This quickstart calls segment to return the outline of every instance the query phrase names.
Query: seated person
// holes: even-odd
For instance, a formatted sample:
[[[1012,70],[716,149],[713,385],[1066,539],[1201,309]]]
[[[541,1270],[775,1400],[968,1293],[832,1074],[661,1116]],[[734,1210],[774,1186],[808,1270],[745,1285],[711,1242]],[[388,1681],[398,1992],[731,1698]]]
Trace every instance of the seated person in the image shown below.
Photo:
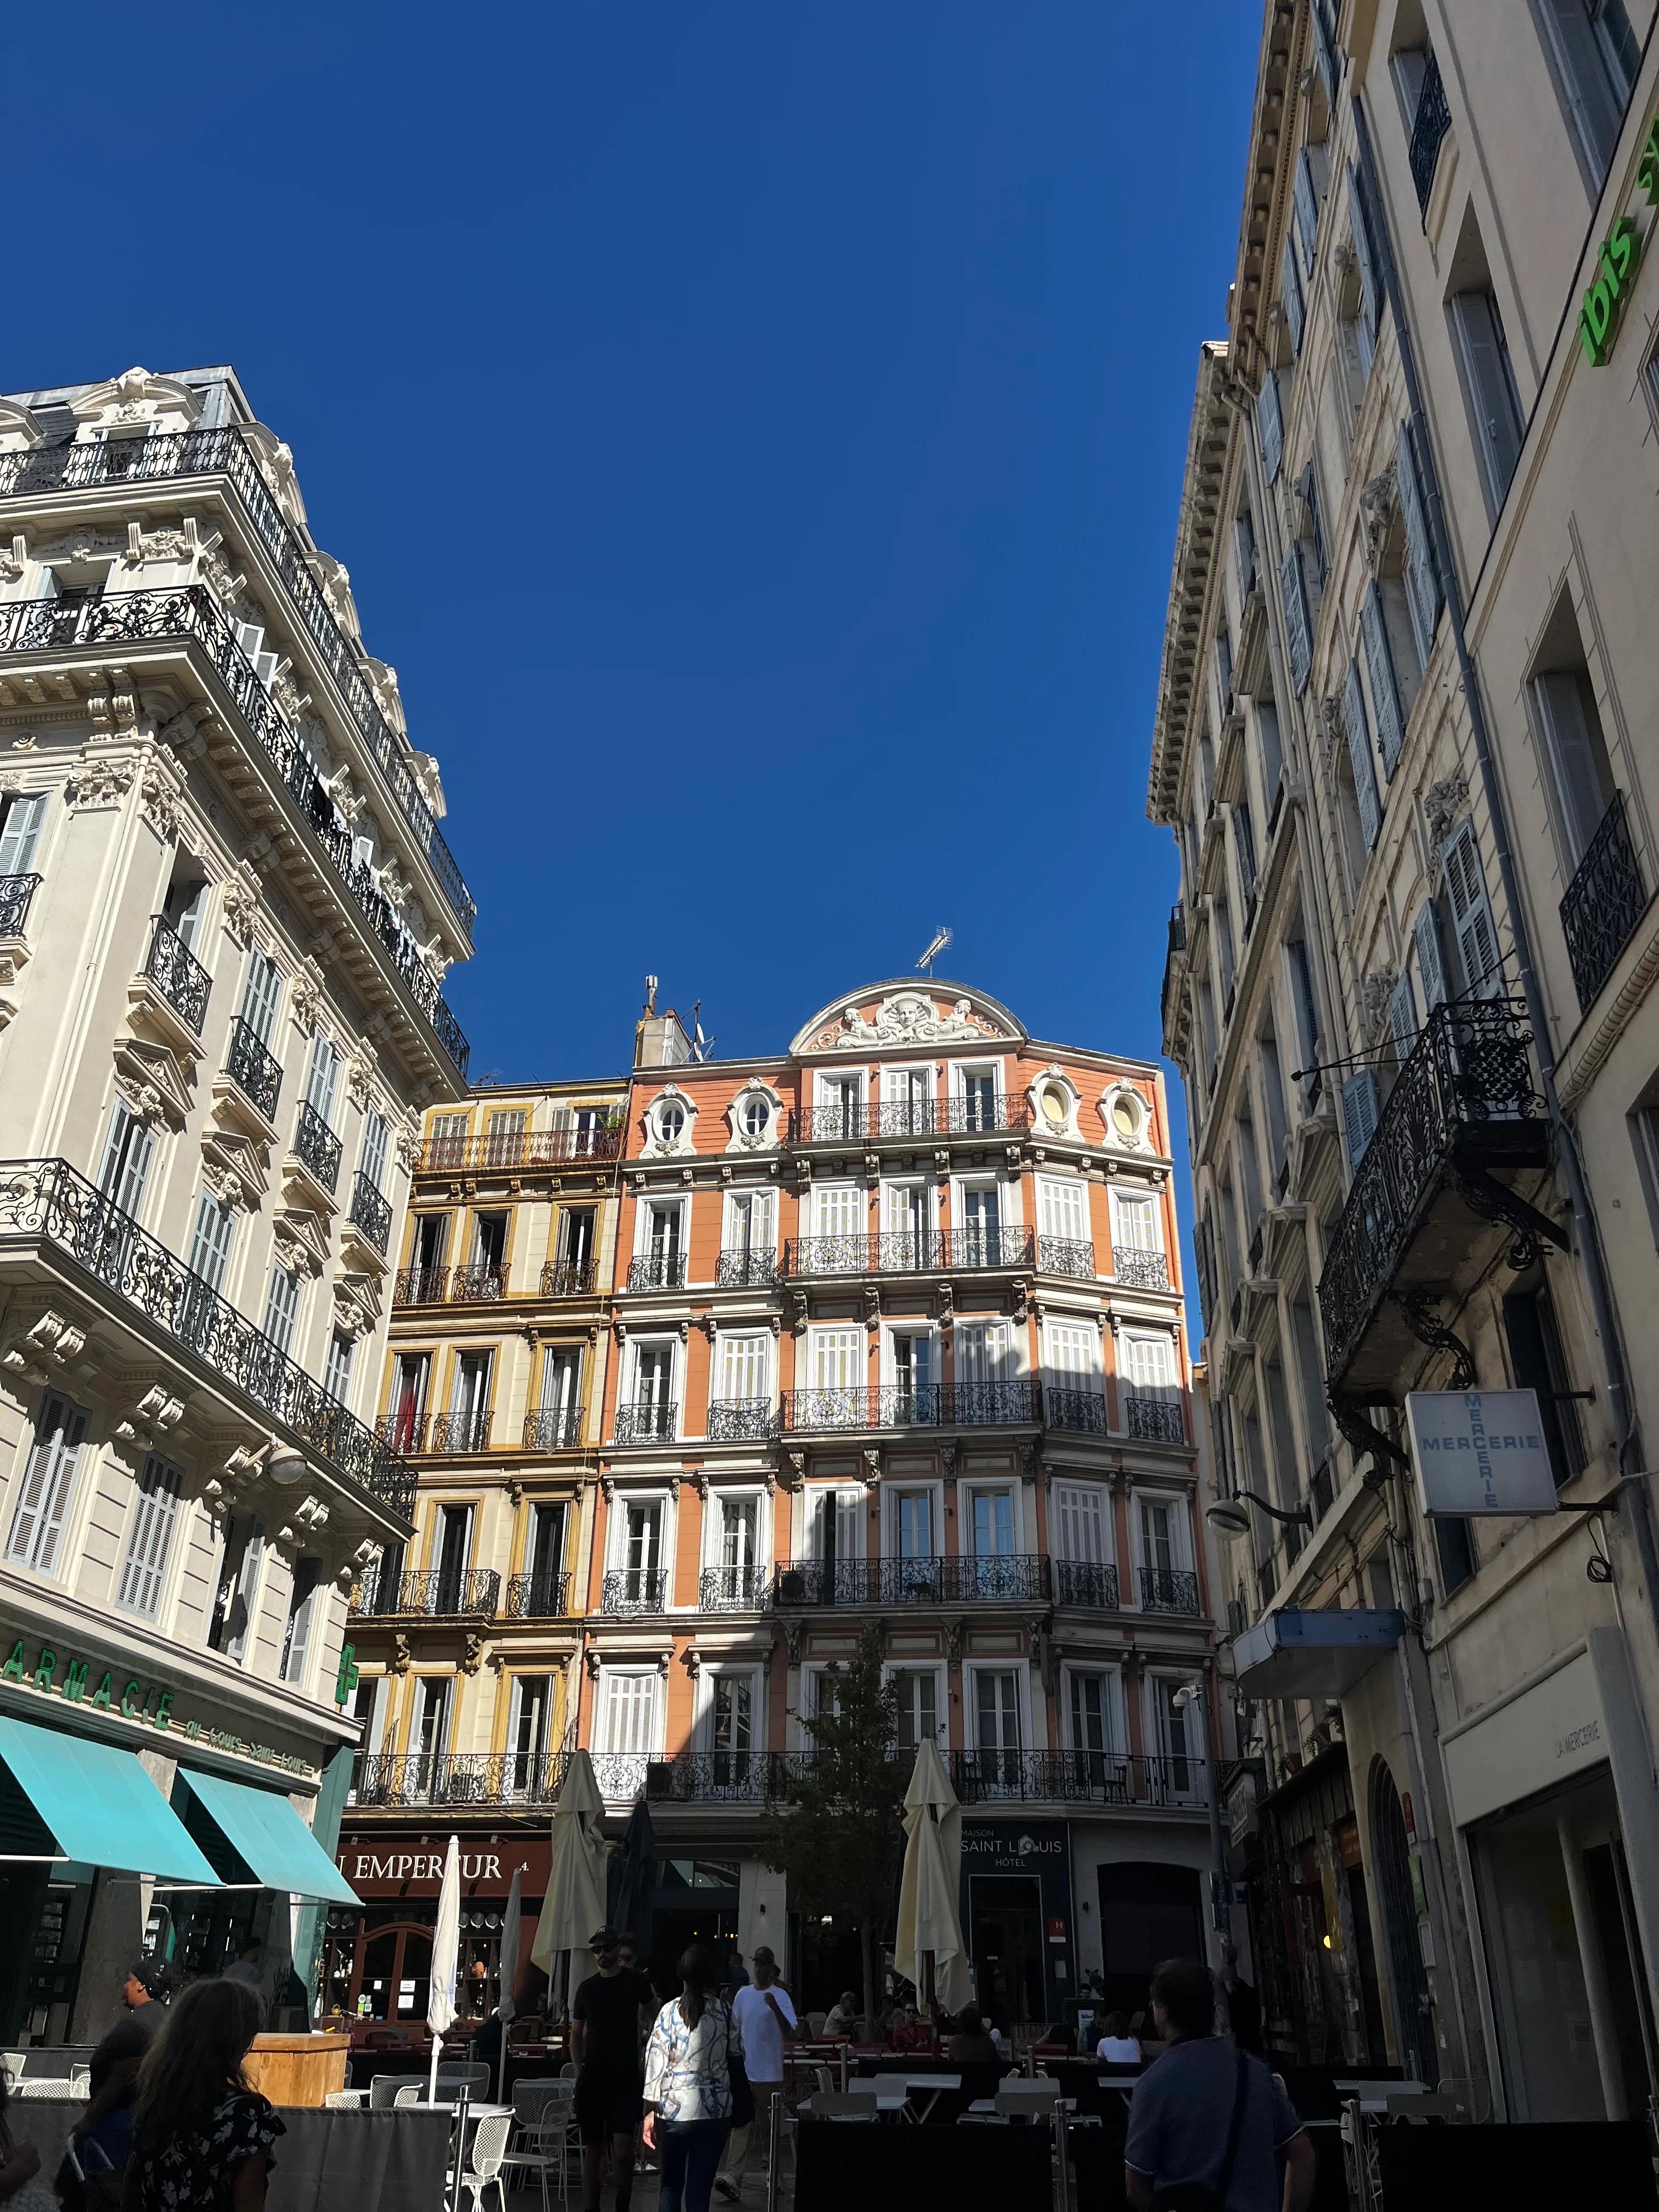
[[[891,2048],[897,2051],[931,2051],[935,2044],[934,2032],[931,2023],[921,2020],[915,2003],[906,2003],[893,2021],[889,2039]]]
[[[971,2005],[961,2012],[945,2044],[945,2057],[957,2064],[1000,2063],[1002,2056],[979,2010]]]
[[[859,2018],[857,2000],[853,1991],[843,1992],[825,2018],[823,2033],[827,2039],[850,2039],[856,2032]]]
[[[1130,2024],[1127,2015],[1121,2009],[1108,2014],[1103,2024],[1105,2031],[1097,2045],[1097,2057],[1103,2062],[1121,2064],[1140,2064],[1143,2056],[1139,2043],[1130,2032]]]

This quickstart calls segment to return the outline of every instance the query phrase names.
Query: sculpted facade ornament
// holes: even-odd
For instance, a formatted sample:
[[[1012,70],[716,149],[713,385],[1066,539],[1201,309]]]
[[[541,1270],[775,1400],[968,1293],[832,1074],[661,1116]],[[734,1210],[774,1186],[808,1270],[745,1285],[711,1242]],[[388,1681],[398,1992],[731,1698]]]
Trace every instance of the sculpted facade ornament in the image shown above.
[[[1467,809],[1468,799],[1468,784],[1461,772],[1453,771],[1450,775],[1431,784],[1425,792],[1423,803],[1425,823],[1437,842],[1443,842],[1455,823]]]
[[[1002,1041],[1006,1034],[1002,1028],[975,1011],[966,997],[953,1001],[948,1012],[942,1012],[931,994],[919,991],[902,991],[884,998],[872,1020],[854,1009],[844,1010],[837,1021],[825,1027],[802,1048],[813,1051],[839,1051],[848,1048],[887,1047],[988,1039]]]
[[[52,1373],[64,1371],[86,1348],[85,1331],[53,1310],[41,1312],[22,1333],[14,1339],[0,1358],[0,1368],[37,1388],[45,1386]]]
[[[1362,1024],[1368,1040],[1375,1042],[1382,1030],[1398,979],[1396,971],[1392,969],[1383,969],[1366,976],[1362,981]]]
[[[315,957],[307,956],[301,964],[292,986],[291,1004],[295,1016],[303,1028],[314,1031],[324,993],[324,971]]]
[[[9,549],[0,549],[0,580],[13,582],[21,580],[27,562],[27,540],[23,533],[15,533],[12,538]]]
[[[1376,573],[1391,526],[1397,503],[1397,461],[1391,457],[1383,469],[1366,482],[1360,494],[1360,504],[1368,565]]]
[[[64,784],[65,800],[73,810],[118,805],[134,780],[137,766],[136,760],[125,759],[85,761],[72,769]]]
[[[179,800],[183,793],[185,778],[164,754],[154,754],[143,763],[139,787],[143,816],[163,842],[172,839],[176,828]]]
[[[258,876],[251,861],[244,860],[222,889],[222,910],[227,927],[245,946],[252,943],[262,909]]]

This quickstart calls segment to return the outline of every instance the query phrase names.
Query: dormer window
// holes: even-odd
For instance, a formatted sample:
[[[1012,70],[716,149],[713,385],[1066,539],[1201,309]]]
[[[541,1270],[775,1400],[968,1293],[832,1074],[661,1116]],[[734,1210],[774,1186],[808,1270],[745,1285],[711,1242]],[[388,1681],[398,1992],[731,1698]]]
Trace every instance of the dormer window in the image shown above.
[[[672,1144],[678,1142],[684,1132],[685,1125],[684,1109],[676,1101],[666,1101],[660,1105],[658,1111],[658,1125],[659,1136],[665,1143]]]

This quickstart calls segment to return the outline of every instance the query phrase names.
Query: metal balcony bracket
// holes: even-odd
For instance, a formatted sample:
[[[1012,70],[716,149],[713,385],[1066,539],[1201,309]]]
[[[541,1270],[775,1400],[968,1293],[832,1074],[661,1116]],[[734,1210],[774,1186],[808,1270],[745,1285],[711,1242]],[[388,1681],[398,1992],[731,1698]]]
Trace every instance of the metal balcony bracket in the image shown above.
[[[1449,1351],[1455,1363],[1446,1387],[1455,1392],[1474,1389],[1477,1376],[1472,1354],[1465,1342],[1439,1319],[1437,1310],[1438,1300],[1435,1294],[1424,1289],[1393,1292],[1393,1301],[1419,1341],[1431,1349]]]
[[[1478,1166],[1464,1163],[1449,1170],[1450,1183],[1471,1210],[1494,1224],[1513,1228],[1516,1241],[1510,1252],[1510,1264],[1517,1273],[1538,1263],[1540,1258],[1540,1243],[1547,1242],[1564,1252],[1571,1250],[1569,1235],[1515,1191]]]
[[[1370,1486],[1377,1486],[1391,1462],[1409,1471],[1410,1462],[1407,1454],[1370,1419],[1360,1402],[1339,1392],[1331,1392],[1327,1401],[1339,1430],[1358,1456],[1369,1456],[1372,1463],[1371,1472],[1365,1479]]]

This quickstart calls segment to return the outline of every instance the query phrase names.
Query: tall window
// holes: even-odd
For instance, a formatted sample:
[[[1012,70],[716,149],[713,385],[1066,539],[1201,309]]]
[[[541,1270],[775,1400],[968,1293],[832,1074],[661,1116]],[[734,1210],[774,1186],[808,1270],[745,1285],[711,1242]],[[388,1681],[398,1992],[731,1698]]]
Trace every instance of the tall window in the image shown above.
[[[210,1193],[204,1193],[200,1199],[188,1263],[190,1270],[212,1290],[218,1291],[222,1286],[234,1235],[234,1216],[231,1209]]]
[[[140,1218],[145,1182],[155,1149],[155,1132],[122,1101],[113,1109],[100,1174],[100,1188],[118,1209],[136,1219]]]
[[[885,1069],[883,1075],[884,1133],[895,1134],[928,1134],[933,1129],[931,1071],[921,1066]]]
[[[324,1123],[331,1126],[341,1060],[338,1051],[327,1039],[319,1036],[314,1039],[304,1097]]]
[[[47,1575],[55,1572],[87,1434],[89,1415],[58,1394],[50,1394],[43,1403],[12,1520],[6,1551],[6,1559]]]
[[[46,811],[47,794],[43,793],[14,793],[5,799],[0,816],[0,878],[32,874],[41,829]]]
[[[625,1577],[624,1595],[629,1602],[640,1604],[652,1603],[655,1594],[655,1581],[662,1562],[664,1507],[660,1499],[629,1500],[623,1516],[622,1568]]]
[[[1587,668],[1580,666],[1552,670],[1535,678],[1532,687],[1543,734],[1568,873],[1577,869],[1612,804],[1615,786],[1601,721]]]
[[[465,1158],[468,1117],[465,1113],[434,1115],[428,1125],[427,1151],[428,1163],[434,1168],[459,1166]]]
[[[281,1679],[303,1690],[308,1681],[317,1620],[325,1601],[320,1559],[305,1557],[295,1561],[280,1663]]]
[[[556,1449],[580,1442],[580,1377],[581,1355],[579,1346],[550,1350],[544,1354],[541,1374],[537,1437],[541,1449]]]
[[[510,1791],[520,1799],[544,1795],[547,1778],[546,1760],[551,1741],[554,1679],[548,1674],[517,1674],[513,1677],[507,1738]]]
[[[902,1560],[931,1560],[935,1555],[934,1520],[934,1498],[931,1490],[896,1491],[892,1500],[892,1526],[896,1555]]]
[[[603,1677],[605,1694],[600,1703],[599,1733],[602,1750],[608,1754],[641,1761],[655,1750],[657,1739],[657,1706],[659,1678],[655,1670],[637,1673],[607,1668]]]
[[[892,1678],[896,1694],[896,1747],[902,1753],[913,1753],[923,1741],[939,1741],[937,1674],[933,1668],[898,1669]]]
[[[359,1170],[367,1182],[377,1192],[383,1191],[389,1139],[388,1125],[378,1111],[371,1108],[365,1115]]]
[[[532,1611],[539,1614],[562,1612],[562,1579],[569,1508],[562,1501],[534,1507],[527,1553],[532,1586]]]
[[[1012,1788],[1018,1785],[1020,1737],[1017,1675],[1012,1672],[981,1668],[974,1676],[975,1744],[981,1773],[995,1785]]]
[[[969,1131],[997,1129],[1000,1119],[998,1109],[998,1076],[994,1068],[965,1068],[959,1072],[964,1127]]]
[[[895,1401],[887,1410],[895,1423],[930,1422],[938,1418],[939,1340],[930,1333],[895,1332],[890,1339]]]
[[[1013,1492],[1007,1487],[977,1489],[970,1496],[969,1531],[973,1555],[979,1559],[1013,1557],[1016,1548],[1016,1529]]]
[[[407,1452],[420,1449],[431,1365],[430,1352],[399,1354],[396,1365],[388,1421],[388,1442],[394,1451]]]
[[[1490,285],[1482,283],[1454,295],[1447,303],[1477,458],[1490,514],[1494,521],[1502,507],[1519,458],[1524,431],[1524,420],[1498,300]]]
[[[1639,65],[1640,51],[1622,0],[1535,0],[1535,10],[1580,163],[1591,190],[1598,194],[1605,179]]]
[[[250,954],[240,1017],[260,1045],[269,1047],[280,994],[280,975],[273,960],[257,949]]]
[[[1108,1755],[1114,1748],[1115,1729],[1109,1678],[1102,1673],[1073,1671],[1070,1674],[1069,1717],[1071,1748],[1085,1762],[1087,1778],[1091,1790],[1103,1789],[1107,1779]]]
[[[417,1677],[409,1745],[416,1762],[416,1775],[411,1778],[416,1786],[430,1790],[437,1782],[439,1766],[448,1747],[452,1705],[452,1678],[445,1676],[426,1675]]]
[[[162,1458],[150,1455],[137,1486],[117,1598],[118,1605],[151,1620],[157,1619],[173,1533],[178,1520],[182,1492],[181,1470]]]
[[[278,1265],[273,1268],[268,1291],[264,1323],[264,1333],[284,1354],[291,1349],[297,1321],[300,1290],[297,1274]]]
[[[767,1376],[769,1338],[755,1335],[721,1334],[719,1399],[723,1403],[763,1401],[769,1395]]]
[[[355,1353],[355,1340],[343,1331],[331,1332],[325,1377],[325,1389],[328,1395],[343,1405],[349,1401]]]
[[[748,1782],[755,1746],[754,1677],[747,1672],[722,1672],[714,1676],[708,1725],[714,1784],[718,1789],[739,1788]]]
[[[957,1256],[957,1265],[998,1267],[1005,1260],[1001,1237],[1001,1194],[997,1183],[962,1186],[959,1194],[961,1224],[959,1242],[963,1248]]]
[[[210,1646],[240,1663],[245,1659],[256,1620],[265,1549],[265,1525],[262,1516],[236,1516],[228,1528],[224,1555],[224,1568],[209,1639]]]
[[[988,1384],[1006,1379],[1012,1370],[1012,1360],[1007,1325],[999,1322],[956,1322],[953,1341],[956,1382],[958,1386]]]

